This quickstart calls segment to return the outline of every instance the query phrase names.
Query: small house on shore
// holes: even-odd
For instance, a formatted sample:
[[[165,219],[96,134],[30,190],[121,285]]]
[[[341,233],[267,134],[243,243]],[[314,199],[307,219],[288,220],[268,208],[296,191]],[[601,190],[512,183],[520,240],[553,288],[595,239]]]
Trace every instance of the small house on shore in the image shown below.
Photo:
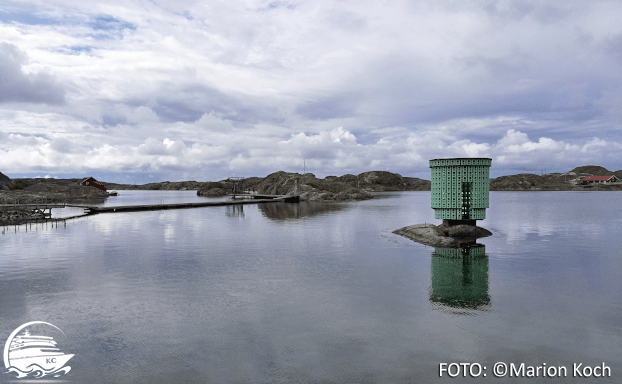
[[[98,190],[102,192],[107,192],[107,189],[104,184],[98,181],[92,177],[88,177],[79,182],[79,185],[87,186]]]
[[[589,176],[583,177],[580,181],[580,183],[584,185],[596,183],[600,183],[607,184],[621,181],[615,175],[611,175],[609,176]]]

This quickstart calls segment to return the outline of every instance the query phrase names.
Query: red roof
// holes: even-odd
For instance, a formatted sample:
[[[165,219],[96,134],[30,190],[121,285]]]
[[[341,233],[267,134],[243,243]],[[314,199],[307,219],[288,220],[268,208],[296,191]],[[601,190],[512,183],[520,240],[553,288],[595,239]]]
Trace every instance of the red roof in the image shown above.
[[[581,179],[581,181],[606,181],[612,178],[614,176],[612,175],[610,176],[587,176]]]

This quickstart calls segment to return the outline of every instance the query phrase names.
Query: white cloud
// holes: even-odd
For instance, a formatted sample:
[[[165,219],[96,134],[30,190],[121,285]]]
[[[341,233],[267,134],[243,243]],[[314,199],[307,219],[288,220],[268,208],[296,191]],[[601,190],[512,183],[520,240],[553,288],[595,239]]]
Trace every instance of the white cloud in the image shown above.
[[[159,118],[151,108],[145,106],[141,106],[136,108],[130,108],[124,105],[120,105],[116,107],[126,118],[128,122],[137,125],[148,125],[155,124],[159,123]]]
[[[581,147],[581,153],[594,153],[599,151],[606,150],[609,148],[619,149],[621,148],[619,143],[609,143],[604,140],[600,139],[601,138],[594,137]]]
[[[60,104],[64,103],[64,95],[65,91],[56,82],[53,76],[42,70],[35,73],[25,73],[23,67],[28,63],[28,56],[15,45],[4,42],[0,42],[0,103],[13,102]]]
[[[551,166],[553,162],[569,167],[585,164],[595,164],[599,158],[616,158],[622,148],[622,144],[595,137],[580,144],[572,144],[543,137],[533,141],[523,132],[511,129],[495,142],[490,143],[461,139],[444,140],[443,135],[433,131],[418,132],[395,128],[386,130],[380,139],[366,144],[358,143],[356,136],[341,127],[312,134],[300,132],[283,141],[277,136],[254,137],[250,135],[237,137],[234,146],[230,145],[228,135],[217,137],[217,141],[187,142],[166,137],[159,139],[150,137],[141,142],[111,145],[104,143],[89,148],[84,146],[72,147],[71,141],[63,137],[49,139],[32,135],[8,134],[9,140],[0,144],[0,167],[13,172],[24,172],[23,160],[30,166],[24,171],[37,172],[47,169],[74,170],[89,174],[100,169],[103,162],[110,172],[140,172],[160,173],[170,176],[193,175],[202,168],[202,179],[217,180],[234,174],[263,175],[276,170],[302,171],[303,159],[309,170],[321,176],[338,173],[354,173],[370,169],[395,171],[404,174],[413,174],[413,169],[422,169],[422,176],[426,176],[429,159],[437,157],[492,157],[494,166],[525,165]]]
[[[536,141],[531,141],[525,133],[511,129],[507,131],[505,136],[497,141],[492,147],[493,158],[497,159],[498,165],[525,165],[529,164],[543,168],[556,168],[565,167],[565,171],[579,165],[600,164],[604,161],[610,164],[615,164],[609,170],[617,170],[619,166],[613,159],[618,156],[622,147],[622,143],[618,141],[607,141],[596,137],[588,139],[584,143],[574,144],[545,137],[541,137]]]
[[[220,117],[212,112],[203,114],[196,124],[200,128],[204,128],[210,131],[214,131],[225,132],[232,131],[235,127],[232,121]]]
[[[302,160],[319,174],[357,173],[374,168],[408,173],[427,172],[427,159],[454,156],[490,156],[500,165],[552,163],[564,168],[589,163],[619,168],[622,81],[619,77],[622,9],[615,1],[576,3],[555,1],[544,4],[512,1],[418,2],[286,2],[256,1],[209,3],[193,1],[62,2],[27,1],[12,5],[15,13],[36,14],[40,22],[24,23],[17,20],[0,23],[0,66],[14,76],[0,85],[0,162],[3,172],[90,172],[94,171],[167,173],[167,179],[198,174],[211,179],[235,173],[263,174],[281,169],[302,170]],[[22,93],[8,92],[17,86]]]
[[[458,155],[456,157],[488,157],[489,155],[490,145],[487,143],[475,143],[470,140],[467,139],[458,141],[452,143],[448,148],[458,153],[463,153]]]

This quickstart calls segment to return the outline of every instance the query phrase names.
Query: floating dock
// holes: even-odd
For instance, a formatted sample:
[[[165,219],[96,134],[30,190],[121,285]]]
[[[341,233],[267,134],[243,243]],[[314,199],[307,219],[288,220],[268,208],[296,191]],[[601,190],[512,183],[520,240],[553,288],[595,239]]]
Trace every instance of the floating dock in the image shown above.
[[[14,209],[25,209],[23,210],[31,209],[29,210],[38,209],[42,209],[63,208],[66,206],[65,203],[29,203],[25,204],[19,203],[13,204],[0,204],[0,211]]]
[[[211,202],[181,203],[163,204],[136,205],[122,206],[98,206],[72,205],[68,204],[69,207],[75,207],[84,208],[86,213],[91,214],[103,213],[122,212],[147,211],[152,211],[176,209],[183,209],[216,206],[225,206],[250,204],[269,203],[278,202],[297,203],[301,200],[299,196],[286,196],[262,195],[261,198],[255,198],[255,194],[252,198],[238,200]]]

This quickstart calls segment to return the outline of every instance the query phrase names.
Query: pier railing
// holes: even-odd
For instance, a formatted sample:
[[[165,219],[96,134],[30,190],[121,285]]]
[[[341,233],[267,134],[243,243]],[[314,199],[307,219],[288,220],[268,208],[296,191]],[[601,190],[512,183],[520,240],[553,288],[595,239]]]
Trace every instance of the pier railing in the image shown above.
[[[20,199],[3,199],[0,204],[0,210],[4,211],[14,209],[21,209],[25,210],[29,209],[34,210],[47,210],[55,208],[66,208],[66,202],[53,202],[45,200],[40,201],[36,200],[33,202],[20,202]]]

